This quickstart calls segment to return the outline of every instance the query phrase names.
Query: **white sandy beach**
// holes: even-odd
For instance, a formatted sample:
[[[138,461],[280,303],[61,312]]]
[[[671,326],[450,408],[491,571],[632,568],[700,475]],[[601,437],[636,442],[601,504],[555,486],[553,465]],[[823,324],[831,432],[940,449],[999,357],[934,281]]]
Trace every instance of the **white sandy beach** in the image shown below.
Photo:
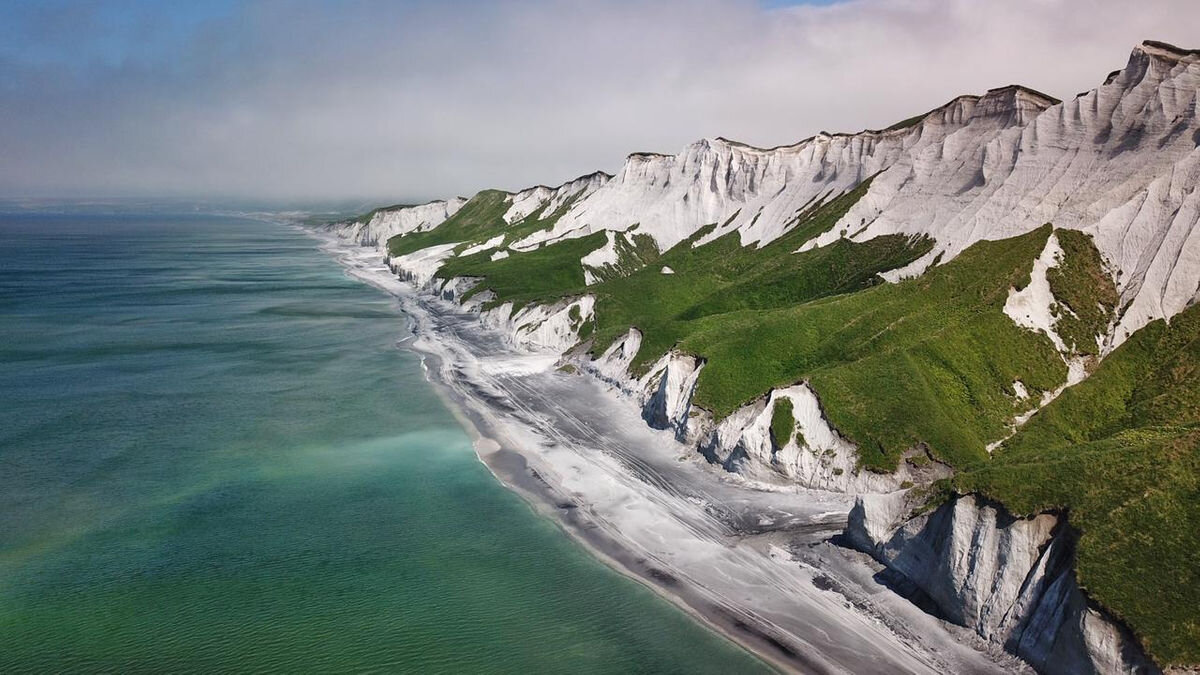
[[[396,296],[413,322],[414,339],[404,342],[423,356],[429,378],[474,435],[479,456],[495,475],[609,564],[643,582],[705,622],[782,669],[815,673],[976,673],[1031,672],[1022,662],[987,645],[971,632],[931,617],[875,579],[880,567],[866,556],[830,542],[841,531],[854,498],[841,494],[796,488],[762,489],[710,465],[667,432],[653,430],[643,422],[636,407],[594,379],[556,371],[556,354],[529,354],[514,349],[456,305],[417,293],[385,268],[377,250],[350,246],[331,238],[322,245],[356,277]]]

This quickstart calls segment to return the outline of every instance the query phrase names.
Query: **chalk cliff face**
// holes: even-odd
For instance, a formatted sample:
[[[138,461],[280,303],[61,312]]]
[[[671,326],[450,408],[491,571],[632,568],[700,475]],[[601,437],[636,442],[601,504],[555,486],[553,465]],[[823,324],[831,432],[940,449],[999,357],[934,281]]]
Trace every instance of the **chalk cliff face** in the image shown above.
[[[439,200],[415,206],[409,206],[378,210],[363,222],[353,222],[345,224],[339,231],[341,237],[354,241],[361,245],[383,247],[391,237],[412,232],[433,229],[457,212],[467,202],[465,198],[458,197],[448,200]]]
[[[561,354],[577,343],[579,327],[591,317],[595,301],[590,295],[570,300],[564,300],[551,305],[530,305],[515,311],[512,303],[505,303],[495,308],[481,312],[481,319],[485,324],[507,334],[513,344],[533,351]]]
[[[937,243],[931,252],[892,279],[919,273],[935,261],[946,262],[978,240],[1010,238],[1048,223],[1092,233],[1102,254],[1115,266],[1125,311],[1108,347],[1112,348],[1150,320],[1174,316],[1200,295],[1200,193],[1199,55],[1148,42],[1134,49],[1127,65],[1096,89],[1063,103],[1015,85],[956,99],[909,126],[891,130],[817,136],[783,148],[759,149],[718,138],[698,141],[676,155],[632,154],[615,177],[579,202],[550,230],[533,234],[518,244],[523,247],[603,230],[624,231],[635,225],[664,251],[710,223],[720,226],[703,241],[737,230],[744,245],[762,245],[780,236],[804,207],[837,195],[878,173],[866,196],[830,230],[805,245],[814,248],[845,236],[858,241],[894,233],[930,235]]]
[[[634,327],[599,354],[589,354],[586,326],[594,313],[599,270],[619,265],[622,248],[644,234],[662,252],[713,226],[695,245],[735,232],[744,247],[761,247],[790,231],[802,215],[872,179],[863,196],[830,228],[800,246],[805,251],[846,239],[862,242],[893,233],[931,238],[934,248],[911,264],[879,275],[892,283],[947,262],[978,241],[1012,238],[1047,224],[1090,234],[1121,295],[1115,319],[1102,333],[1101,358],[1153,319],[1169,319],[1200,299],[1200,55],[1149,41],[1135,48],[1127,64],[1096,89],[1064,102],[1014,85],[959,99],[887,130],[817,135],[793,145],[763,150],[720,138],[698,141],[676,155],[634,153],[614,176],[595,172],[554,188],[538,186],[505,197],[504,228],[547,218],[542,229],[521,228],[518,241],[505,230],[471,241],[442,243],[387,260],[395,273],[447,301],[461,303],[521,348],[553,354],[632,399],[648,426],[663,429],[714,464],[756,483],[780,483],[860,494],[846,537],[892,570],[937,613],[1014,652],[1043,672],[1155,672],[1129,633],[1088,602],[1073,578],[1074,536],[1056,514],[1014,519],[999,506],[969,496],[953,499],[929,514],[914,515],[910,485],[926,485],[951,471],[915,446],[892,474],[861,470],[858,449],[827,421],[817,392],[806,381],[775,389],[719,420],[691,403],[705,360],[679,351],[640,355],[643,335]],[[480,279],[440,279],[437,271],[453,256],[487,253],[495,260],[600,232],[605,243],[581,259],[588,290],[541,305],[496,304],[491,290],[463,300]],[[1003,309],[1015,324],[1047,335],[1068,366],[1067,388],[1087,376],[1084,360],[1055,333],[1054,314],[1062,309],[1046,277],[1063,260],[1058,238],[1051,234],[1026,286],[1012,291]],[[359,244],[384,248],[390,236],[435,229],[467,202],[460,199],[379,211],[366,221],[338,225],[338,234]],[[789,406],[796,428],[790,439],[773,438],[771,421],[779,405]],[[1019,380],[1012,385],[1017,400],[1031,396]],[[1041,406],[1062,392],[1042,391]],[[634,371],[635,359],[650,366]],[[1013,419],[1018,426],[1034,411]]]
[[[909,461],[902,462],[894,473],[859,471],[857,446],[845,439],[828,423],[815,392],[805,382],[790,387],[775,390],[763,399],[740,409],[704,434],[699,445],[700,452],[725,468],[767,482],[781,479],[808,487],[841,492],[866,493],[895,491],[905,484],[925,483],[950,475],[948,468],[917,450],[913,455],[920,458],[920,466]],[[786,440],[772,438],[770,427],[775,408],[784,399],[791,403],[790,410],[795,424],[794,435]]]
[[[637,232],[652,236],[660,250],[668,249],[710,223],[721,226],[709,239],[737,229],[744,244],[764,244],[780,236],[804,208],[850,189],[865,179],[896,164],[907,164],[929,147],[939,147],[949,135],[966,127],[978,133],[1022,122],[1026,116],[1051,104],[1051,100],[1013,88],[977,97],[961,96],[908,126],[890,130],[831,135],[823,133],[790,146],[763,150],[721,138],[700,140],[676,155],[640,153],[631,155],[614,178],[560,219],[552,230],[536,233],[520,242],[525,246],[606,230],[623,231],[637,224]],[[996,113],[999,108],[1009,109],[1009,114]]]
[[[833,241],[847,228],[857,241],[892,233],[923,233],[936,239],[935,249],[902,273],[918,273],[939,256],[944,262],[978,240],[1010,238],[1052,221],[1056,227],[1084,230],[1093,235],[1101,253],[1115,267],[1124,310],[1110,348],[1153,319],[1171,317],[1196,300],[1200,280],[1200,192],[1200,107],[1200,54],[1147,42],[1134,50],[1127,65],[1096,89],[1035,114],[1023,114],[1024,123],[997,127],[992,134],[974,134],[968,128],[949,136],[939,146],[927,148],[910,163],[891,167],[874,180],[867,195],[831,230],[809,244],[815,246]]]
[[[571,202],[585,199],[609,181],[613,177],[603,172],[594,172],[565,183],[557,187],[537,186],[514,193],[510,199],[511,205],[502,218],[508,223],[515,223],[541,209],[545,215],[552,214]]]
[[[1160,671],[1143,653],[1128,631],[1090,605],[1076,583],[1073,570],[1074,536],[1055,514],[1041,514],[1031,518],[1014,518],[1000,506],[973,496],[955,497],[929,514],[912,514],[912,503],[905,493],[861,496],[851,513],[845,537],[856,547],[872,555],[898,575],[892,581],[933,608],[936,613],[1017,654],[1044,673],[1152,673]]]
[[[434,229],[458,212],[469,200],[461,196],[446,200],[437,200],[420,205],[389,207],[378,209],[362,220],[335,223],[332,230],[340,237],[362,245],[384,248],[388,240],[395,236]],[[552,214],[567,205],[586,198],[613,177],[599,170],[554,187],[536,186],[508,195],[505,201],[508,206],[503,216],[504,222],[512,224],[540,211],[544,215]],[[479,244],[476,250],[467,249],[461,253],[467,255],[498,246],[503,236],[497,241]]]

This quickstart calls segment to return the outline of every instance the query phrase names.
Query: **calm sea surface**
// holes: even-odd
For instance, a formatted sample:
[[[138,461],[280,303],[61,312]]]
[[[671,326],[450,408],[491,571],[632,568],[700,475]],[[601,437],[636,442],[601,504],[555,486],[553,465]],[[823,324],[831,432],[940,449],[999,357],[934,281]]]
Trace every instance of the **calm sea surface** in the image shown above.
[[[394,345],[404,334],[404,319],[390,298],[349,278],[306,237],[286,227],[224,217],[0,216],[0,672],[405,671],[409,672],[736,673],[762,670],[761,664],[637,584],[604,567],[495,481],[474,456],[469,439],[423,380],[416,356]]]

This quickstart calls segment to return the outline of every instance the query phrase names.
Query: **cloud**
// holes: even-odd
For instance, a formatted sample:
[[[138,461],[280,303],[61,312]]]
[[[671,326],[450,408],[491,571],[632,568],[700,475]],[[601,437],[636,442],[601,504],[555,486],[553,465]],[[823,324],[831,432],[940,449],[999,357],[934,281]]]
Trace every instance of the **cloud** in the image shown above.
[[[1192,0],[1090,0],[855,0],[831,5],[766,8],[751,0],[418,2],[278,1],[228,4],[209,14],[149,4],[65,3],[37,11],[9,9],[0,60],[0,195],[418,199],[565,180],[594,169],[616,170],[628,151],[673,151],[700,137],[721,135],[763,146],[790,142],[819,132],[881,127],[964,94],[1017,82],[1063,98],[1097,85],[1141,39],[1154,38],[1193,47],[1200,5]]]

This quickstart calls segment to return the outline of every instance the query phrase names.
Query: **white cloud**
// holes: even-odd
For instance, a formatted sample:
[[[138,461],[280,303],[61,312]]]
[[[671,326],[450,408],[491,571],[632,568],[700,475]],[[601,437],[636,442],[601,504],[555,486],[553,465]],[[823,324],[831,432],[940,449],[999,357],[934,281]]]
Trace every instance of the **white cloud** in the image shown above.
[[[0,194],[236,196],[294,198],[376,197],[405,200],[561,181],[594,169],[616,170],[628,151],[673,151],[700,137],[722,135],[759,145],[785,144],[816,132],[881,127],[957,96],[1017,82],[1063,98],[1095,86],[1144,38],[1199,47],[1200,4],[1190,0],[1091,0],[857,0],[835,5],[766,11],[750,0],[579,2],[258,3],[189,35],[172,49],[97,66],[34,65],[0,58]]]

